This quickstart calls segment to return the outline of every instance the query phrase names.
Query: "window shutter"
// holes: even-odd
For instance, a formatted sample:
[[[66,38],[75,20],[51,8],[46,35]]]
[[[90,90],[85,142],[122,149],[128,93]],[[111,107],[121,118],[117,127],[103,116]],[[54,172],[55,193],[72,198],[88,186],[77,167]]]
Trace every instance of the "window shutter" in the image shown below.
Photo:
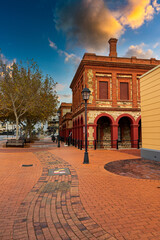
[[[99,99],[108,99],[108,82],[103,81],[99,81]]]
[[[120,84],[120,99],[123,100],[129,100],[129,94],[128,83],[122,82]]]

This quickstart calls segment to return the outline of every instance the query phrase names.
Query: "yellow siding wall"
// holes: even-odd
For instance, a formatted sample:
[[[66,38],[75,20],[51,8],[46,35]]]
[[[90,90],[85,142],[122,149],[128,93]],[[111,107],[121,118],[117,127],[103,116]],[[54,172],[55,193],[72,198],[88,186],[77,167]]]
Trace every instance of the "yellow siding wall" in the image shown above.
[[[159,67],[150,72],[145,75],[140,79],[141,99],[141,107],[142,127],[142,148],[154,149],[155,150],[160,150],[160,65]]]

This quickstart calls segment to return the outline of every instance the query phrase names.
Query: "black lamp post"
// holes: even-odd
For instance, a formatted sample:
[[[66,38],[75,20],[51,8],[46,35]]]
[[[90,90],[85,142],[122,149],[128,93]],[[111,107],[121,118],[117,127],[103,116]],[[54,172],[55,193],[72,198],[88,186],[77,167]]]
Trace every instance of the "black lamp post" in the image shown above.
[[[90,95],[90,91],[89,89],[85,87],[82,91],[82,95],[83,99],[85,102],[85,147],[84,160],[83,164],[87,164],[89,163],[89,159],[87,149],[87,100],[88,100]]]
[[[60,117],[61,113],[59,109],[57,112],[58,119],[59,118],[58,131],[58,147],[60,147],[60,138],[59,134],[60,134],[59,128],[60,124]]]

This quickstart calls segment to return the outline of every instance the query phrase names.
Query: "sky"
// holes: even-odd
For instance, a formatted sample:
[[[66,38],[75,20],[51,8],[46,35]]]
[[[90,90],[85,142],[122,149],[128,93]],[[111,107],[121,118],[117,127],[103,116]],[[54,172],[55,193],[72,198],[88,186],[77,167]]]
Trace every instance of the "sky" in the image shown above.
[[[117,52],[119,57],[127,57],[136,56],[139,58],[155,58],[160,59],[160,0],[68,0],[0,0],[0,42],[1,56],[4,62],[12,63],[14,61],[18,62],[22,60],[24,62],[29,59],[34,59],[38,64],[44,75],[49,74],[58,83],[56,87],[60,102],[72,102],[71,91],[69,87],[78,66],[85,52],[93,53],[100,55],[108,56],[108,40],[112,37],[118,38]]]

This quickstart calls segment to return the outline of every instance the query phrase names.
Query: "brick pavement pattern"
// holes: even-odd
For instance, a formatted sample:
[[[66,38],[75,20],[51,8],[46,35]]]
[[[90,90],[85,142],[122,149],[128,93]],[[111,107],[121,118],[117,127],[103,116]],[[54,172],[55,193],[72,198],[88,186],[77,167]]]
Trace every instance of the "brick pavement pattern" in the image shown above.
[[[89,155],[90,165],[82,164],[83,160],[84,152],[72,147],[67,147],[61,146],[61,148],[38,149],[25,150],[13,150],[8,153],[0,152],[0,161],[1,165],[0,172],[0,182],[1,186],[0,191],[0,239],[23,239],[37,240],[46,239],[53,239],[57,240],[62,239],[107,239],[112,240],[116,239],[135,240],[137,239],[142,240],[148,239],[160,240],[160,209],[159,205],[160,195],[159,180],[138,179],[120,176],[105,170],[104,165],[112,161],[139,158],[137,151],[135,156],[122,152],[116,151],[90,150]],[[48,174],[49,169],[68,168],[70,171],[68,175],[58,175]],[[22,164],[33,164],[33,167],[22,167]]]
[[[107,239],[111,240],[116,239],[106,232],[95,222],[94,222],[86,212],[81,203],[78,190],[78,182],[77,175],[75,171],[71,166],[63,160],[54,156],[54,155],[48,152],[42,151],[44,152],[37,152],[36,155],[39,159],[42,164],[43,168],[42,174],[37,183],[30,192],[21,204],[20,208],[18,209],[16,219],[14,223],[14,230],[13,239],[49,239],[47,240],[54,239],[58,240],[61,239],[67,240],[72,239]],[[52,176],[48,174],[48,169],[52,169],[56,168],[70,168],[70,175],[56,175]]]
[[[54,154],[64,159],[72,165],[78,173],[80,198],[85,209],[91,218],[106,231],[110,233],[119,240],[123,239],[128,240],[160,240],[160,184],[159,180],[138,179],[117,175],[107,171],[103,168],[105,164],[113,161],[140,158],[137,149],[135,156],[125,153],[125,149],[123,152],[117,151],[90,150],[89,155],[90,165],[82,164],[84,152],[79,150],[78,152],[72,148],[67,148],[62,151],[58,149],[49,152],[54,152]],[[131,150],[133,154],[135,152]]]
[[[19,153],[14,154],[8,153],[9,154],[0,153],[0,239],[9,240],[13,239],[13,223],[15,219],[18,209],[25,196],[29,193],[34,186],[38,180],[42,173],[42,168],[40,162],[35,157],[32,153]],[[26,167],[22,167],[22,164],[33,164],[33,168]]]

